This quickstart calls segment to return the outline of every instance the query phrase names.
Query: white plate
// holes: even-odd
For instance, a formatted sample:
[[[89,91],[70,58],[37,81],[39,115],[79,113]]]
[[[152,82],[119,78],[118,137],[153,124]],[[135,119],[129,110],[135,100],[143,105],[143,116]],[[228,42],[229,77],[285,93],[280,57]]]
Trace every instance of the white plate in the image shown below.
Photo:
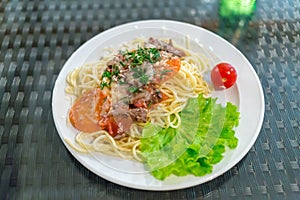
[[[263,120],[264,112],[264,100],[262,88],[254,69],[242,53],[229,43],[220,37],[202,28],[192,25],[180,22],[164,20],[149,20],[136,22],[126,24],[112,28],[97,35],[88,41],[73,53],[63,67],[56,81],[53,92],[52,107],[55,124],[59,134],[66,147],[79,162],[88,169],[101,177],[117,184],[133,188],[148,190],[171,190],[184,188],[194,186],[211,180],[221,175],[238,163],[247,153],[253,145],[259,134]],[[64,91],[66,84],[66,75],[75,68],[85,63],[99,60],[104,53],[104,48],[109,47],[113,47],[117,48],[120,44],[138,37],[148,37],[150,36],[161,38],[171,38],[178,44],[187,46],[187,41],[191,41],[190,48],[196,51],[198,47],[203,47],[208,50],[202,53],[209,55],[215,55],[222,61],[230,62],[236,69],[238,73],[238,79],[235,86],[221,93],[215,93],[215,95],[220,96],[223,101],[231,101],[239,107],[240,115],[240,123],[236,130],[236,135],[239,140],[237,148],[226,152],[222,161],[214,166],[213,173],[200,177],[191,176],[179,177],[172,176],[163,181],[159,181],[154,178],[147,172],[145,172],[142,164],[134,161],[123,160],[109,156],[103,156],[100,160],[96,159],[92,156],[76,152],[65,143],[64,138],[67,138],[73,141],[76,133],[74,129],[67,124],[67,113],[71,105],[69,99]],[[219,61],[215,56],[211,58],[212,65]]]

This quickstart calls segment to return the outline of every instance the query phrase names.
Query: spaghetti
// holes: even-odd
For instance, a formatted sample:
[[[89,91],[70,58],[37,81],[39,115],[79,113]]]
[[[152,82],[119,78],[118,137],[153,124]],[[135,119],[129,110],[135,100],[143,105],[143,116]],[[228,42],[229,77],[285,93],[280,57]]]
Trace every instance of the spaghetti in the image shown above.
[[[66,93],[73,95],[76,99],[74,105],[86,101],[87,93],[93,97],[91,106],[99,114],[89,116],[92,122],[96,122],[99,126],[99,130],[89,132],[82,130],[78,133],[75,139],[75,143],[68,140],[65,141],[72,147],[79,152],[101,152],[106,154],[118,156],[125,159],[134,159],[141,161],[139,146],[142,135],[143,128],[146,123],[152,123],[164,128],[170,127],[174,128],[178,128],[181,122],[180,113],[186,105],[189,98],[196,98],[199,94],[210,95],[209,87],[202,77],[202,73],[209,67],[208,60],[204,55],[200,55],[183,48],[178,48],[172,45],[172,41],[166,42],[152,38],[147,41],[143,38],[139,38],[123,45],[117,52],[109,48],[110,55],[104,57],[98,62],[87,64],[72,71],[66,78],[67,84]],[[71,107],[70,114],[70,121],[75,128],[79,129],[76,124],[75,114]],[[102,95],[103,102],[98,101],[89,91],[93,90]]]

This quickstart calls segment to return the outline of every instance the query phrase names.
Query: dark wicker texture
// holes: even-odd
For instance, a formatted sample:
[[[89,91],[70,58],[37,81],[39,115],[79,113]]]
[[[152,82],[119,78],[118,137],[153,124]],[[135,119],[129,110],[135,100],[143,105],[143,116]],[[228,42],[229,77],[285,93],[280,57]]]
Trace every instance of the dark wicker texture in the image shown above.
[[[117,0],[97,1],[9,1],[0,1],[0,42],[1,46],[0,63],[0,199],[300,199],[300,151],[299,147],[300,117],[300,0],[258,0],[256,12],[251,21],[239,32],[232,26],[222,21],[218,15],[219,0],[162,1],[160,0],[150,1]],[[51,100],[54,83],[63,65],[74,50],[93,36],[109,28],[128,22],[144,19],[169,19],[182,21],[204,27],[222,36],[239,48],[253,65],[263,86],[266,104],[264,123],[258,139],[245,158],[225,174],[207,183],[190,188],[176,191],[154,192],[131,189],[111,183],[93,174],[72,157],[64,146],[57,133],[52,117]]]

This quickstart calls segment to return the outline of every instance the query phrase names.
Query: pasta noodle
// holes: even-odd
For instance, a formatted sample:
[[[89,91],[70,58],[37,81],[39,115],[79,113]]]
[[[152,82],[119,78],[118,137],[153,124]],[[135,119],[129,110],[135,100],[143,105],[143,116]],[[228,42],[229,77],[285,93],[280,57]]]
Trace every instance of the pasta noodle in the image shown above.
[[[160,85],[159,89],[167,98],[151,108],[147,116],[150,122],[162,127],[167,127],[178,128],[181,122],[180,113],[183,110],[187,103],[189,98],[195,98],[200,94],[207,95],[211,94],[209,88],[202,76],[202,74],[209,66],[208,60],[204,54],[195,53],[181,47],[177,47],[185,52],[185,56],[181,58],[181,64],[180,69],[176,75]],[[111,136],[107,131],[103,130],[97,131],[92,133],[80,132],[77,135],[74,143],[66,139],[66,142],[77,151],[82,153],[97,152],[101,152],[106,154],[118,156],[125,159],[134,159],[141,161],[139,148],[143,127],[146,123],[133,123],[130,127],[128,134],[123,135],[120,138]],[[113,49],[106,49],[111,53],[95,63],[90,63],[76,69],[69,73],[66,79],[67,82],[66,93],[73,95],[77,98],[90,89],[97,88],[101,83],[101,77],[108,63],[118,52]],[[119,50],[120,51],[131,51],[136,49],[145,45],[145,41],[142,37],[137,39],[123,44]]]

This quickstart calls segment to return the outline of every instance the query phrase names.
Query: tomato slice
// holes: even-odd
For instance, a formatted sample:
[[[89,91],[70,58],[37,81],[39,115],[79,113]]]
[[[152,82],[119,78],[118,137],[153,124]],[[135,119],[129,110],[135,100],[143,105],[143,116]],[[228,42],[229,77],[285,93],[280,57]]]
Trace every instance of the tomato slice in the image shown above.
[[[113,116],[109,115],[111,116],[107,116],[101,119],[99,123],[101,127],[102,130],[104,130],[108,131],[109,134],[114,137],[115,136],[118,134],[119,127],[115,120]]]
[[[146,100],[142,98],[140,99],[138,99],[138,100],[134,102],[134,106],[138,108],[148,108],[147,103],[146,105]]]
[[[166,62],[167,64],[167,65],[158,70],[157,75],[154,81],[154,83],[160,84],[170,79],[174,76],[179,72],[181,66],[181,62],[180,58],[176,57],[174,57],[172,58]]]
[[[167,61],[167,63],[170,67],[171,68],[176,72],[178,72],[181,66],[181,62],[180,58],[176,57],[175,57],[171,58],[171,59]]]
[[[71,108],[69,112],[69,118],[72,125],[77,129],[81,131],[91,133],[102,129],[101,128],[99,124],[101,109],[102,111],[102,106],[106,100],[107,95],[99,88],[95,88],[84,93],[79,97],[76,100]]]
[[[237,73],[235,69],[231,64],[227,63],[219,63],[212,69],[211,74],[211,79],[215,89],[222,89],[229,88],[234,85],[237,79]]]

